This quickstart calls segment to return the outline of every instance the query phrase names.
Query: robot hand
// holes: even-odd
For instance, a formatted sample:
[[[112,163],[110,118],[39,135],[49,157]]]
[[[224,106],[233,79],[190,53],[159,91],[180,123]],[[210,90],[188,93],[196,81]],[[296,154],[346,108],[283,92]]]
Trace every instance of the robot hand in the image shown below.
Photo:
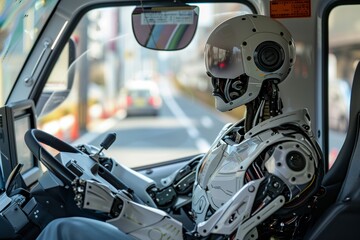
[[[164,210],[168,211],[172,210],[176,210],[187,204],[191,202],[192,192],[193,185],[195,181],[196,170],[197,166],[203,155],[198,155],[191,160],[183,167],[172,174],[165,178],[161,179],[162,188],[152,188],[149,192],[149,194],[152,198],[156,204],[158,208]]]
[[[75,194],[74,200],[79,208],[84,209],[90,210],[99,211],[106,213],[112,218],[119,216],[124,204],[124,199],[131,200],[131,196],[128,192],[124,191],[119,191],[118,193],[114,193],[105,185],[101,183],[91,180],[85,180],[79,178],[73,181],[73,190]]]

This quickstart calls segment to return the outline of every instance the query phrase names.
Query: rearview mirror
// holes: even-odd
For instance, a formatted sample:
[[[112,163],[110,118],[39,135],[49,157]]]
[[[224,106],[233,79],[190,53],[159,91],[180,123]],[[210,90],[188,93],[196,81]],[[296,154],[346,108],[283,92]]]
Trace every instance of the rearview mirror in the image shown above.
[[[197,6],[183,5],[179,6],[143,7],[136,7],[132,14],[132,25],[134,34],[136,39],[141,46],[151,49],[171,51],[172,50],[177,50],[185,48],[192,40],[196,30],[198,21],[199,9]]]

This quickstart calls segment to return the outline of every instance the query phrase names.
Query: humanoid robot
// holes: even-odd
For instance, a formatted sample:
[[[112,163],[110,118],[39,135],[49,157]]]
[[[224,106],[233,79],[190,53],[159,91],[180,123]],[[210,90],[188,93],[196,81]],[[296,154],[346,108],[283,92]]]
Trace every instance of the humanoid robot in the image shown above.
[[[279,92],[278,84],[288,77],[295,61],[295,45],[289,31],[277,21],[261,15],[244,15],[227,20],[218,26],[208,38],[205,49],[205,61],[208,75],[211,79],[217,110],[227,111],[246,104],[246,117],[235,124],[228,124],[223,128],[207,153],[198,157],[167,179],[168,184],[162,188],[153,188],[148,192],[156,205],[156,209],[143,202],[134,200],[131,192],[125,191],[114,192],[106,186],[94,181],[77,180],[74,187],[78,206],[82,208],[103,211],[112,216],[107,222],[115,226],[127,235],[140,239],[242,239],[300,239],[311,218],[311,210],[316,204],[316,197],[324,172],[322,153],[314,138],[308,112],[304,109],[285,114]],[[169,209],[185,210],[194,222],[194,229],[185,229],[182,223],[170,216]],[[48,237],[59,224],[70,224],[74,221],[59,220],[49,225],[38,238]],[[86,223],[84,227],[94,230],[98,227],[104,230],[102,222],[98,224]],[[182,200],[190,197],[190,201]],[[102,204],[91,204],[95,202]]]

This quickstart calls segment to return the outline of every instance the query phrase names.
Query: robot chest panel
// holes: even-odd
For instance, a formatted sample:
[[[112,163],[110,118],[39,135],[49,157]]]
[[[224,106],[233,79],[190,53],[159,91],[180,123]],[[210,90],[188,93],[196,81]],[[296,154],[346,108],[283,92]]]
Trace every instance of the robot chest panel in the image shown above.
[[[238,191],[241,189],[244,183],[245,171],[248,167],[257,157],[262,151],[262,142],[259,138],[255,137],[234,145],[227,145],[225,142],[221,142],[218,149],[223,149],[220,151],[212,151],[207,160],[208,162],[207,170],[204,174],[207,181],[203,182],[203,188],[206,192],[207,198],[213,209],[217,209],[233,196]]]

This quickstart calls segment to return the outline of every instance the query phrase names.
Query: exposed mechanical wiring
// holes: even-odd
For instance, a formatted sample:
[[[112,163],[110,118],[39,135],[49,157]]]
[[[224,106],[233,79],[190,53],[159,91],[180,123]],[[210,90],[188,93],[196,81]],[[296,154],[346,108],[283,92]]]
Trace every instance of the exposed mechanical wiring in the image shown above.
[[[262,100],[258,109],[253,120],[252,126],[255,127],[258,122],[258,118],[259,118],[261,112],[262,114],[265,103],[265,100]]]

